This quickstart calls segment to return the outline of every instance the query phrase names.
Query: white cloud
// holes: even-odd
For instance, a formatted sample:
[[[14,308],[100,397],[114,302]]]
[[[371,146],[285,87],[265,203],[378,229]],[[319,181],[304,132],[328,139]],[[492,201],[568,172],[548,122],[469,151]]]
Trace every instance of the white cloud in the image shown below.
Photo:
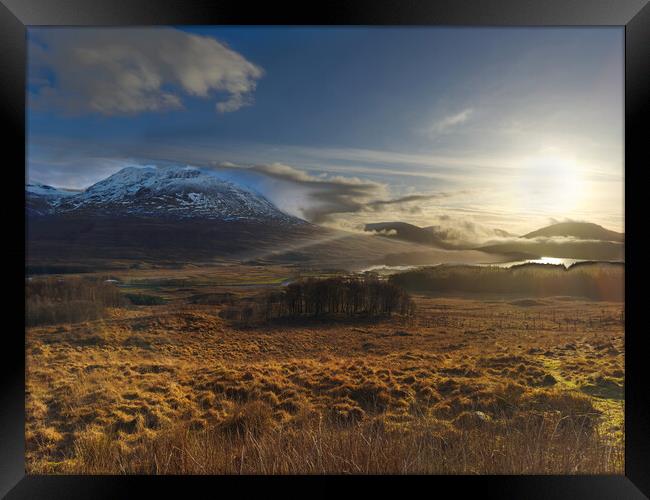
[[[229,162],[221,162],[214,165],[215,170],[229,170],[234,173],[241,171],[262,175],[275,181],[274,185],[266,185],[262,190],[266,196],[279,206],[312,222],[319,223],[333,223],[337,215],[360,212],[365,209],[368,203],[386,196],[387,192],[387,186],[371,180],[354,177],[329,175],[325,177],[312,175],[304,170],[280,163],[237,166]],[[300,206],[288,208],[287,198],[298,198]]]
[[[30,48],[30,82],[37,82],[31,96],[31,104],[41,109],[57,109],[70,113],[97,113],[107,115],[132,114],[148,111],[163,111],[183,108],[182,95],[218,99],[214,108],[221,113],[232,112],[252,103],[252,94],[264,70],[224,44],[211,37],[192,34],[170,28],[81,28],[32,30]]]
[[[459,112],[446,116],[432,125],[428,130],[429,133],[443,133],[448,131],[467,121],[473,113],[475,111],[471,108],[467,108]]]

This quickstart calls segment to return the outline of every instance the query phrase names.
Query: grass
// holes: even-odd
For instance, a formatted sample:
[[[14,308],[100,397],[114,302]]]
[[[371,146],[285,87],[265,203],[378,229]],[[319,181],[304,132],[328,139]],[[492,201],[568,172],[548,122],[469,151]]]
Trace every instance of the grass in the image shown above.
[[[108,307],[100,319],[28,327],[26,334],[27,373],[26,462],[29,473],[157,473],[161,474],[250,473],[560,473],[623,473],[623,400],[623,303],[549,297],[534,300],[438,298],[416,294],[417,312],[414,318],[393,317],[371,322],[317,322],[270,324],[261,329],[239,328],[219,316],[231,301],[246,300],[261,290],[215,287],[165,289],[165,305]]]
[[[294,474],[325,474],[329,473],[376,474],[412,473],[445,474],[506,473],[523,474],[544,472],[562,474],[605,472],[622,467],[622,450],[602,440],[577,420],[565,421],[562,428],[560,417],[522,420],[507,423],[461,418],[471,413],[464,413],[450,425],[419,417],[406,429],[388,427],[380,420],[362,424],[348,425],[311,420],[289,429],[274,426],[266,407],[250,403],[236,409],[236,413],[221,425],[207,429],[195,430],[189,424],[178,426],[165,433],[147,440],[135,449],[124,449],[110,434],[85,434],[76,444],[75,453],[80,465],[74,472],[86,474],[99,474],[113,472],[117,464],[121,473],[160,474]]]

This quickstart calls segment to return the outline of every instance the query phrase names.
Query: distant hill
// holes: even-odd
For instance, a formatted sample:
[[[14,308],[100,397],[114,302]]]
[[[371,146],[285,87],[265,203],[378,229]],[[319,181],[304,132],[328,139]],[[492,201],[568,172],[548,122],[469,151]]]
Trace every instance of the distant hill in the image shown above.
[[[601,226],[594,223],[582,222],[563,222],[548,226],[522,236],[529,239],[540,237],[571,237],[579,239],[620,242],[624,242],[624,234],[609,230]]]
[[[527,241],[522,238],[521,242],[511,242],[485,246],[477,249],[488,253],[510,255],[516,260],[533,259],[543,257],[548,257],[591,260],[600,261],[622,261],[625,257],[624,244],[618,242],[577,240],[560,242],[550,239],[546,242]]]
[[[485,252],[503,254],[522,254],[539,257],[545,256],[550,257],[615,261],[624,260],[625,256],[624,239],[624,234],[606,229],[597,224],[584,222],[564,222],[545,227],[527,234],[519,238],[505,242],[484,246],[479,249]]]
[[[424,245],[428,245],[443,249],[452,249],[457,247],[448,243],[437,234],[430,228],[423,228],[404,222],[382,222],[376,223],[365,224],[364,231],[377,233],[387,237]]]

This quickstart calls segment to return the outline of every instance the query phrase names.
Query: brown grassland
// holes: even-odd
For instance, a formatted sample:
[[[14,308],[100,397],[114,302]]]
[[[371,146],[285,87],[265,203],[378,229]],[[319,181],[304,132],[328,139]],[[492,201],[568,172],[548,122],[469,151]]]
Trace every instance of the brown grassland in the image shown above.
[[[208,474],[219,473],[569,473],[623,473],[624,303],[563,296],[535,297],[413,293],[417,313],[412,317],[352,318],[281,320],[262,325],[233,323],[219,314],[230,303],[280,285],[292,272],[281,266],[230,266],[223,267],[116,271],[111,277],[122,282],[120,301],[110,292],[91,296],[80,286],[78,296],[56,299],[101,302],[84,317],[50,315],[48,299],[28,293],[43,277],[28,283],[26,346],[26,423],[27,469],[29,473],[82,473]],[[88,280],[79,276],[64,276],[63,281]],[[35,303],[41,316],[29,319]]]

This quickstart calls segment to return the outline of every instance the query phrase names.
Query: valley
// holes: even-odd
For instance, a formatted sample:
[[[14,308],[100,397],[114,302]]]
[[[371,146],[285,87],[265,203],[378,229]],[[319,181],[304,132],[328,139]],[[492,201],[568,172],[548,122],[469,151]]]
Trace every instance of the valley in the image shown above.
[[[459,243],[456,232],[401,223],[377,223],[357,232],[318,225],[284,213],[259,194],[196,169],[174,168],[127,168],[79,193],[27,185],[26,336],[27,362],[27,468],[30,473],[116,474],[325,473],[558,473],[622,473],[624,444],[624,264],[621,260],[625,236],[588,223],[556,224],[521,237],[496,229],[489,235],[493,244]]]
[[[411,318],[308,319],[249,326],[230,322],[219,314],[228,305],[282,286],[295,272],[284,266],[223,265],[206,268],[128,270],[95,277],[118,281],[123,293],[160,297],[162,304],[109,307],[101,319],[53,325],[38,325],[27,328],[27,467],[31,473],[377,473],[386,472],[419,473],[623,473],[623,304],[575,297],[509,298],[471,294],[450,297],[413,294],[417,313]],[[64,280],[91,279],[67,274]]]
[[[626,463],[626,387],[626,349],[643,331],[626,331],[626,278],[625,101],[625,69],[629,42],[620,26],[571,27],[507,26],[297,26],[210,25],[208,15],[204,24],[139,26],[27,26],[17,47],[28,55],[13,89],[23,88],[26,99],[12,99],[7,110],[24,105],[24,238],[25,472],[32,475],[291,475],[298,474],[625,475],[633,464]],[[484,1],[478,10],[484,18],[492,8]]]
[[[164,305],[111,307],[103,319],[67,324],[27,328],[28,417],[27,422],[28,466],[29,472],[130,473],[335,472],[531,473],[542,467],[549,473],[622,472],[623,414],[623,328],[621,303],[550,297],[535,300],[415,295],[417,315],[412,319],[310,321],[257,327],[237,326],[220,317],[224,292],[239,298],[254,295],[269,285],[278,288],[293,271],[284,267],[219,266],[211,269],[151,270],[112,273],[131,293],[160,296]],[[408,447],[411,440],[420,440],[419,453]],[[557,422],[570,425],[560,433]],[[573,424],[584,429],[574,435]]]

